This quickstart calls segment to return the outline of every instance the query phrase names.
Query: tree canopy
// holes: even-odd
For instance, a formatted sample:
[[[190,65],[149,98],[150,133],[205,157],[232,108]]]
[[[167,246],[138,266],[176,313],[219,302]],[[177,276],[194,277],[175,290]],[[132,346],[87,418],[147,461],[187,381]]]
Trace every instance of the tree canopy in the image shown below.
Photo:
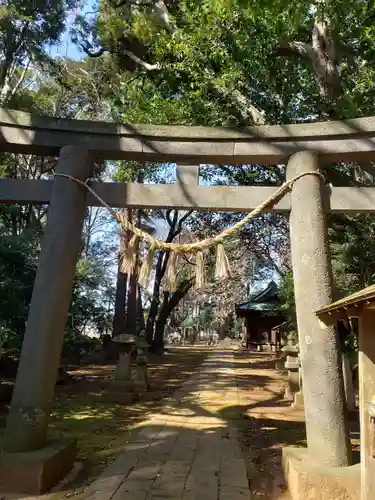
[[[61,117],[135,123],[227,126],[242,126],[254,124],[283,124],[374,115],[375,32],[374,28],[375,10],[371,2],[361,0],[291,1],[286,4],[273,0],[258,1],[230,0],[107,0],[90,1],[60,0],[42,1],[12,0],[0,6],[0,105]],[[119,289],[120,268],[118,264],[119,233],[104,211],[89,209],[67,330],[79,335],[88,324],[102,333],[110,330],[116,297],[116,307],[123,307],[126,300],[151,303],[145,321],[151,336],[163,330],[168,316],[185,294],[192,294],[190,276],[184,275],[178,299],[164,290],[164,276],[169,256],[158,254],[150,290],[137,291],[134,284]],[[0,265],[2,269],[0,321],[2,340],[14,338],[21,342],[48,207],[11,205],[2,207],[0,213]],[[263,280],[276,276],[281,280],[286,305],[293,316],[288,218],[268,212],[252,222],[228,248],[237,275],[230,288],[217,284],[210,289],[221,314],[231,314],[223,306],[243,297],[253,277]],[[330,217],[332,253],[337,287],[343,294],[373,282],[375,259],[372,234],[375,229],[373,216]],[[189,213],[177,233],[178,222],[186,213],[155,212],[132,213],[133,220],[149,227],[163,227],[166,234],[172,229],[173,237],[201,238],[212,234],[235,222],[242,214],[216,213]],[[233,185],[279,185],[285,178],[285,165],[202,165],[200,171],[202,183]],[[175,165],[123,162],[97,163],[94,175],[98,178],[126,182],[172,182]],[[1,157],[1,172],[4,177],[43,178],[54,173],[57,158],[7,154]],[[360,165],[340,164],[327,166],[331,182],[373,183],[373,165],[368,161]],[[69,56],[52,56],[51,48],[60,46],[67,32],[81,52],[80,61]]]

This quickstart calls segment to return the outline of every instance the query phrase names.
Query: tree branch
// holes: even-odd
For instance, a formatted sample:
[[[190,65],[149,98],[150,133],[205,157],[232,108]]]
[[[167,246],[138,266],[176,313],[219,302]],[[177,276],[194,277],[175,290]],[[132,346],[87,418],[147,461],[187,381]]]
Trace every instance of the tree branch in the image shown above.
[[[107,50],[103,47],[102,47],[95,52],[90,51],[90,50],[87,45],[81,44],[81,47],[85,53],[87,55],[92,58],[97,58],[103,55],[106,51]]]
[[[315,52],[312,46],[306,43],[298,41],[294,41],[290,42],[286,42],[281,44],[280,45],[272,55],[275,56],[297,56],[309,59],[312,62],[315,58]]]
[[[113,1],[111,1],[111,5],[116,9],[126,5],[141,6],[143,6],[148,7],[153,5],[153,2],[147,2],[135,0],[122,0],[117,3],[116,3]]]
[[[175,236],[179,234],[182,230],[182,226],[183,222],[187,220],[187,219],[193,212],[193,210],[190,211],[189,211],[183,216],[182,216],[178,223],[177,228],[175,234]]]
[[[267,123],[264,115],[264,111],[257,109],[247,97],[238,90],[229,91],[221,86],[211,83],[212,87],[217,93],[225,98],[230,98],[239,108],[240,113],[242,117],[246,121],[250,117],[255,124],[262,125]]]
[[[169,226],[172,227],[172,221],[171,217],[172,209],[168,209],[166,212],[166,219],[168,223]]]
[[[148,63],[139,58],[139,57],[130,51],[124,48],[123,53],[126,55],[132,60],[148,71],[153,71],[161,69],[161,65],[159,63],[151,64]]]
[[[163,0],[157,0],[154,5],[153,8],[157,18],[162,26],[168,30],[171,34],[175,33],[177,29],[175,25],[171,20],[169,12]]]
[[[23,68],[20,76],[16,83],[15,83],[8,96],[9,97],[11,97],[17,93],[25,78],[27,72],[29,68],[30,63],[30,59],[29,59]]]

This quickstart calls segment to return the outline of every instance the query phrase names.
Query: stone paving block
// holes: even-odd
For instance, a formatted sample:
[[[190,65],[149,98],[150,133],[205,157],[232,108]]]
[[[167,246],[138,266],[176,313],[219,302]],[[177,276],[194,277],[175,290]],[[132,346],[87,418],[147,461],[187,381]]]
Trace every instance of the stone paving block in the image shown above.
[[[113,496],[111,500],[145,500],[152,485],[154,481],[153,480],[137,479],[132,480],[128,479],[122,483]],[[101,495],[97,498],[101,500]]]
[[[201,454],[203,455],[197,454],[192,465],[192,471],[197,474],[204,473],[210,474],[211,473],[218,473],[220,470],[220,456],[213,454],[210,453],[206,454]]]
[[[169,460],[161,467],[160,474],[161,479],[168,479],[172,481],[180,479],[186,480],[191,468],[191,463],[188,461]]]
[[[170,453],[174,445],[176,440],[176,436],[172,437],[174,438],[169,438],[159,441],[155,441],[149,448],[149,453],[166,453],[164,454]]]
[[[155,425],[151,420],[150,422],[146,421],[141,427],[136,428],[134,434],[131,438],[132,441],[141,442],[148,442],[157,439],[159,433],[163,431],[166,425]]]
[[[135,455],[137,453],[143,453],[147,451],[151,443],[147,442],[137,442],[131,441],[122,446],[122,448],[126,453],[130,453]]]
[[[194,448],[178,446],[178,447],[173,448],[172,452],[170,453],[169,457],[171,460],[184,461],[191,463],[193,461],[196,451],[196,449]]]
[[[128,480],[138,479],[139,480],[147,480],[156,479],[160,470],[161,470],[162,464],[156,464],[152,465],[148,464],[138,463],[133,469],[128,476]]]
[[[122,483],[124,479],[124,474],[119,474],[114,476],[100,477],[93,482],[88,488],[85,492],[83,496],[84,500],[94,500],[98,499],[103,500],[111,500],[113,496],[114,492],[116,492]]]
[[[153,466],[158,465],[162,466],[170,456],[170,454],[168,453],[152,453],[147,454],[147,453],[143,455],[142,455],[140,460],[139,460],[138,464],[142,464],[145,466]]]
[[[237,443],[238,442],[233,442],[233,440],[227,440],[223,439],[221,445],[221,457],[228,458],[239,458],[243,460],[243,454],[240,448]]]
[[[100,500],[110,500],[112,497],[114,492],[119,488],[126,478],[129,473],[137,462],[140,455],[135,454],[132,458],[127,455],[122,455],[106,468],[102,474],[91,484],[85,492],[84,497],[85,500],[100,498]]]
[[[221,463],[220,478],[220,485],[226,486],[230,486],[247,489],[248,487],[247,470],[243,458],[224,458]]]
[[[203,489],[199,488],[196,490],[192,491],[185,491],[182,497],[179,497],[183,500],[218,500],[218,492],[215,490],[210,490],[210,491]]]
[[[126,477],[132,469],[137,463],[139,459],[143,456],[143,452],[134,452],[127,454],[121,455],[114,460],[105,470],[102,475],[102,476],[106,475],[111,476],[115,475],[120,474],[124,475]]]
[[[155,494],[151,492],[147,497],[147,500],[167,500],[165,499],[172,500],[181,500],[182,498],[182,496],[181,495],[175,496],[169,496],[171,495],[165,496],[166,495],[161,496],[157,494]]]
[[[215,476],[198,477],[192,473],[188,477],[183,495],[183,500],[218,500],[218,493],[219,489],[218,478],[219,477]]]
[[[161,440],[172,439],[173,441],[174,442],[179,434],[180,430],[178,429],[174,429],[168,426],[167,426],[158,434],[158,438],[156,439]]]
[[[159,476],[154,483],[151,490],[152,495],[157,496],[168,498],[182,496],[185,488],[186,478],[174,478],[173,481],[170,477],[164,476]]]
[[[251,500],[250,492],[249,491],[248,487],[244,488],[238,488],[230,486],[222,486],[220,487],[219,496],[219,500]]]
[[[197,441],[200,437],[200,433],[195,429],[194,429],[185,428],[181,429],[176,441],[176,445],[181,444],[185,444],[187,445],[197,443]]]

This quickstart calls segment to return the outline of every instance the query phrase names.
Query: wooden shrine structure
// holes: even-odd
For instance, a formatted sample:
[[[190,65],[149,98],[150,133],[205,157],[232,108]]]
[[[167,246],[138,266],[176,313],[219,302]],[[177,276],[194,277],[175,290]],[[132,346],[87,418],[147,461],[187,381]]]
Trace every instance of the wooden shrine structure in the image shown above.
[[[338,321],[353,318],[359,318],[359,393],[361,452],[361,491],[360,500],[368,500],[374,497],[375,489],[375,285],[372,285],[343,299],[337,301],[317,311],[316,314],[323,325],[328,327]]]
[[[48,214],[15,386],[9,412],[0,462],[0,488],[33,494],[44,492],[60,479],[71,467],[74,459],[74,444],[48,440],[48,425],[54,394],[76,263],[79,255],[84,215],[87,205],[98,205],[98,201],[83,186],[71,181],[68,175],[85,182],[92,177],[93,161],[124,159],[178,163],[177,183],[170,185],[154,185],[90,182],[91,187],[110,207],[163,208],[250,212],[278,189],[271,186],[198,186],[199,164],[286,164],[287,180],[306,172],[319,172],[322,167],[336,161],[361,162],[367,174],[374,175],[370,160],[375,160],[375,117],[356,119],[351,121],[256,127],[237,129],[224,128],[133,125],[59,119],[37,116],[7,109],[0,109],[0,151],[58,157],[56,177],[48,179],[0,179],[0,203],[49,203]],[[278,212],[290,213],[291,247],[301,362],[302,366],[306,425],[309,458],[327,467],[347,467],[351,461],[345,422],[345,405],[340,360],[335,326],[322,326],[314,312],[332,303],[332,276],[328,245],[327,213],[375,213],[375,187],[362,185],[345,185],[329,176],[326,185],[318,175],[308,175],[295,182],[290,194],[282,198],[272,209]],[[369,496],[362,492],[362,500],[373,498],[374,490]],[[372,384],[375,377],[374,371],[367,370]]]
[[[246,330],[246,348],[252,348],[261,349],[268,347],[276,349],[276,345],[280,346],[281,339],[279,332],[275,327],[280,325],[285,319],[280,303],[278,287],[274,281],[271,281],[266,287],[250,295],[247,301],[237,305],[235,309],[238,317],[244,318]]]

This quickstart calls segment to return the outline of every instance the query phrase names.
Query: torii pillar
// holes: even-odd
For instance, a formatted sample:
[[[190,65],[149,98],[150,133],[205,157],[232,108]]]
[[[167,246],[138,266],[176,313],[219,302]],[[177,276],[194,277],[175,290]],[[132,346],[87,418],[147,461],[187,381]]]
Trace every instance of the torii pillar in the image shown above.
[[[310,175],[297,180],[292,189],[290,223],[292,264],[293,270],[296,310],[303,381],[308,454],[311,459],[323,465],[334,467],[348,466],[351,461],[351,453],[346,415],[345,399],[338,337],[335,326],[323,329],[314,312],[332,302],[332,272],[329,249],[327,221],[323,199],[324,184],[320,176]],[[306,172],[319,172],[319,158],[317,152],[298,152],[291,157],[287,166],[287,180],[297,175]]]
[[[73,280],[77,261],[80,252],[82,228],[86,206],[86,191],[84,187],[67,178],[55,176],[48,214],[34,286],[15,386],[9,412],[3,447],[3,452],[0,456],[0,490],[16,491],[22,493],[37,494],[42,493],[54,485],[72,467],[75,454],[75,443],[47,442],[47,427],[54,398],[67,317],[70,304]],[[66,146],[61,149],[56,173],[66,174],[84,180],[91,176],[92,162],[86,149],[73,146]]]

